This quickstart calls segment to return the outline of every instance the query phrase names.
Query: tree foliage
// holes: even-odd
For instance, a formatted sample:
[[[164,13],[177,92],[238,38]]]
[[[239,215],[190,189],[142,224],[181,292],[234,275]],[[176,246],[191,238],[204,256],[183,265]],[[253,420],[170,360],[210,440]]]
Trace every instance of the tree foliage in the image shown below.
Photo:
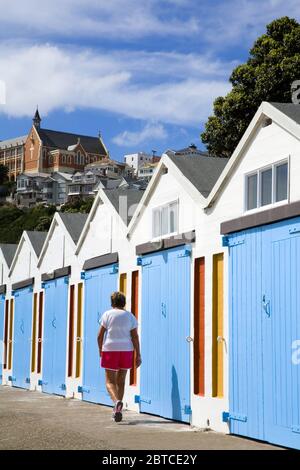
[[[256,40],[250,52],[247,62],[236,67],[229,78],[233,89],[224,97],[218,97],[214,102],[213,115],[208,118],[204,131],[201,135],[202,141],[206,146],[211,156],[230,157],[262,101],[285,102],[291,102],[291,86],[293,81],[300,79],[300,24],[294,19],[287,17],[282,17],[267,25],[266,32]]]
[[[48,230],[56,209],[54,206],[45,207],[41,205],[38,205],[33,208],[27,209],[21,209],[9,204],[0,206],[0,243],[18,243],[24,229],[25,230]],[[45,224],[44,218],[47,218],[47,224]]]
[[[91,208],[94,201],[94,197],[90,197],[83,199],[80,197],[76,197],[71,201],[63,205],[61,209],[62,212],[69,212],[73,213],[78,212],[85,213],[89,213]]]

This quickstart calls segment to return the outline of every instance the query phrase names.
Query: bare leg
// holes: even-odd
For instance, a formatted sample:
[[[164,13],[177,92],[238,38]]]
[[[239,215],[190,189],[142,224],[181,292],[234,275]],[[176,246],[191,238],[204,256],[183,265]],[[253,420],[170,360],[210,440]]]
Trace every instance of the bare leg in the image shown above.
[[[114,403],[118,400],[117,383],[117,371],[110,370],[106,369],[105,371],[106,375],[106,387],[109,394],[111,398]]]
[[[124,370],[122,369],[117,371],[116,381],[117,387],[117,399],[122,401],[123,399],[124,393],[125,381],[127,373],[127,370]]]

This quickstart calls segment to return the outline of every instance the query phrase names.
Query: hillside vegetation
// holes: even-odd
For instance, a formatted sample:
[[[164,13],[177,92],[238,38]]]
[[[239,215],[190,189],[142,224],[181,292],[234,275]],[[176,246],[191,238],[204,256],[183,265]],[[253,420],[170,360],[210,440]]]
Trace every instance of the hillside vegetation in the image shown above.
[[[5,204],[0,206],[0,243],[18,243],[23,230],[30,230],[47,231],[49,228],[56,210],[57,210],[55,206],[48,206],[38,205],[32,208],[18,208],[10,204]],[[78,200],[64,205],[61,209],[62,212],[80,212],[87,213],[89,212],[93,202],[93,198],[84,201]]]

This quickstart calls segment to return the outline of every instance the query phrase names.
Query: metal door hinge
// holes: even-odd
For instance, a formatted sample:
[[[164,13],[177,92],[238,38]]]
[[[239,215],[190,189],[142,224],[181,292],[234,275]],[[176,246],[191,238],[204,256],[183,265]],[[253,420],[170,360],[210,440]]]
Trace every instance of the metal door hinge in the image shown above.
[[[90,393],[90,389],[88,389],[82,386],[78,386],[78,389],[77,389],[79,393]]]
[[[65,277],[64,279],[64,283],[68,285],[69,283],[69,277]]]
[[[247,416],[245,415],[235,413],[223,412],[222,415],[222,421],[224,422],[228,422],[231,420],[235,420],[243,422],[247,422]]]
[[[48,384],[49,383],[44,381],[40,379],[39,378],[38,383],[39,386],[48,385]]]
[[[135,395],[134,400],[135,403],[140,403],[138,404],[142,403],[151,404],[151,399],[143,398],[140,397],[140,395]]]
[[[26,383],[30,384],[30,379],[28,376],[25,380]]]
[[[224,236],[223,238],[222,236],[222,246],[225,247],[231,247],[240,245],[245,243],[245,237],[243,236],[233,238],[228,236]]]
[[[293,234],[300,233],[300,226],[298,225],[299,226],[295,226],[289,229],[289,234]]]
[[[61,384],[60,388],[63,390],[66,390],[66,384],[62,383],[64,384]]]
[[[184,409],[183,407],[184,414],[191,415],[192,413],[192,411],[191,406],[187,405],[185,405]]]
[[[113,264],[112,269],[109,273],[110,274],[117,274],[119,271],[118,265],[114,265]]]
[[[42,288],[45,289],[49,289],[51,285],[50,284],[49,282],[42,282]]]
[[[300,425],[295,425],[297,426],[292,426],[292,432],[296,433],[300,433]]]
[[[139,266],[143,266],[141,267],[145,266],[150,265],[152,264],[152,260],[148,260],[141,258],[143,257],[138,257],[137,260],[137,265]]]
[[[16,381],[16,377],[10,375],[9,377],[8,375],[8,381],[9,381],[13,382]]]
[[[182,253],[178,254],[178,258],[189,257],[190,257],[192,253],[192,249],[190,247],[186,247]]]

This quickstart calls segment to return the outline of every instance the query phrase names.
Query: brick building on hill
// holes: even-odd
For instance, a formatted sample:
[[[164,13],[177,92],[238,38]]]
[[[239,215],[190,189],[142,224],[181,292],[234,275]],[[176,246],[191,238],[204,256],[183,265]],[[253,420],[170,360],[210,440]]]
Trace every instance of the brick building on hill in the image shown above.
[[[33,120],[33,124],[27,136],[20,138],[12,139],[0,142],[0,162],[9,168],[9,180],[16,180],[17,176],[22,173],[28,174],[39,173],[50,173],[54,172],[73,173],[76,171],[82,171],[87,164],[100,161],[108,157],[108,152],[104,144],[100,135],[96,137],[45,129],[41,127],[41,118],[37,109]]]

